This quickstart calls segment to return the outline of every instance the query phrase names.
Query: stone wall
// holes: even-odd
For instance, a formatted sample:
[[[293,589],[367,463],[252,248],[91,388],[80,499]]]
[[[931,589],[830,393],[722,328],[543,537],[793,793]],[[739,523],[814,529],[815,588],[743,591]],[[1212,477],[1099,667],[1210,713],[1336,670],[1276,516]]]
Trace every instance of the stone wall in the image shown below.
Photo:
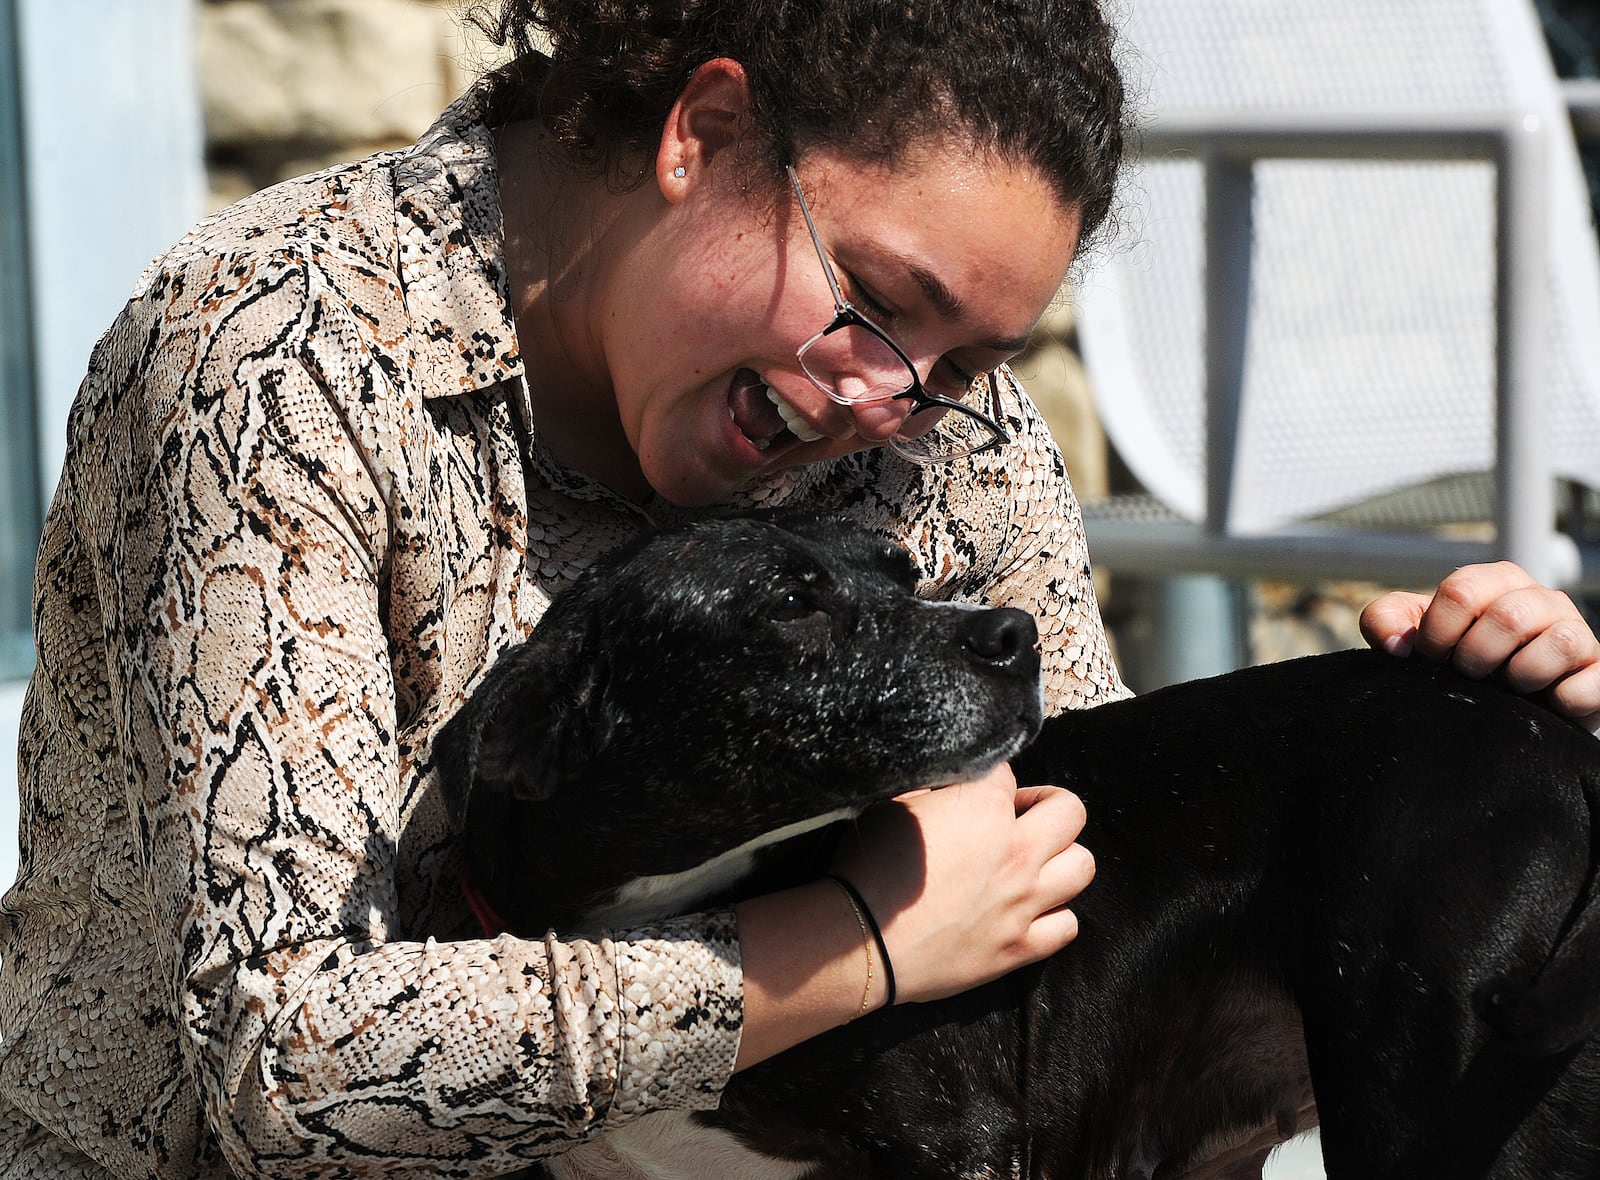
[[[466,21],[463,0],[205,0],[197,6],[197,48],[213,207],[223,205],[267,184],[332,163],[413,141],[480,72],[499,61],[499,51]]]

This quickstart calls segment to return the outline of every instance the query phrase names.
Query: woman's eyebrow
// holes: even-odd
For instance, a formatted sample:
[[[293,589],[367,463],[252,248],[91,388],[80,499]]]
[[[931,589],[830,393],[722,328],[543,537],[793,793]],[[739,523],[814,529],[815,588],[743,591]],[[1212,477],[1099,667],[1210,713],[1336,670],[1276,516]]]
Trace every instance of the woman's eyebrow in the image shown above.
[[[893,250],[888,250],[890,259],[907,271],[938,314],[946,320],[957,320],[966,310],[966,304],[933,272],[914,260]],[[1032,334],[1031,330],[1018,337],[981,342],[977,345],[982,349],[1008,353],[1020,352],[1029,344]]]

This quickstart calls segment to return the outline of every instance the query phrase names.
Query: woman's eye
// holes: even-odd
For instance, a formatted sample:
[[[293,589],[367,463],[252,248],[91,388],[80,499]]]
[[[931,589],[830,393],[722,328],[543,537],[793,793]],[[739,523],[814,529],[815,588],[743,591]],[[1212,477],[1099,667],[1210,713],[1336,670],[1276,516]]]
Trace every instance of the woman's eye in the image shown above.
[[[844,271],[851,298],[850,300],[863,310],[871,314],[876,321],[882,321],[878,326],[884,326],[895,319],[896,313],[872,293],[852,272]]]

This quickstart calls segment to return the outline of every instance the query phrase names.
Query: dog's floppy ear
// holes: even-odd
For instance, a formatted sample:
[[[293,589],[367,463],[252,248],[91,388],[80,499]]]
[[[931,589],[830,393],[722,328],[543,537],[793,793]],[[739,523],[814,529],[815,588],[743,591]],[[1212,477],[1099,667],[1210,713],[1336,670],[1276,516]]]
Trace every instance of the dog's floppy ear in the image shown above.
[[[440,731],[433,749],[447,803],[458,822],[464,820],[471,795],[484,790],[523,802],[545,800],[565,783],[580,775],[583,767],[605,743],[610,731],[610,715],[600,698],[599,670],[587,663],[592,654],[574,618],[546,618],[528,641],[502,655],[467,703]]]

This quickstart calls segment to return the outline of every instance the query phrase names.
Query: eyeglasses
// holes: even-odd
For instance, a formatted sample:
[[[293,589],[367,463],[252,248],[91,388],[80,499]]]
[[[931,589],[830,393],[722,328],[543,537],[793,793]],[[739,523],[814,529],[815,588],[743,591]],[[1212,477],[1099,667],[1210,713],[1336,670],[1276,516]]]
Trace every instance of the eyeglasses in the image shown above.
[[[920,464],[937,464],[995,448],[1007,441],[1006,431],[984,409],[993,410],[994,372],[958,381],[948,393],[928,391],[903,349],[844,296],[823,248],[793,165],[786,170],[834,299],[835,315],[828,325],[801,345],[796,354],[803,371],[814,386],[838,404],[855,405],[902,399],[912,400],[913,409],[887,444],[899,456]]]

